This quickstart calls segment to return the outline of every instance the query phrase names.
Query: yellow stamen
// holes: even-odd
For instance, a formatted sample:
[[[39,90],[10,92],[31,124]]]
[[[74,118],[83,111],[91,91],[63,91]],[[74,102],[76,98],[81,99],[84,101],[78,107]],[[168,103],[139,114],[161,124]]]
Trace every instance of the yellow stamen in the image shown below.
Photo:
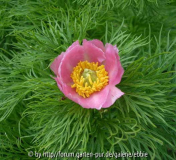
[[[77,65],[77,66],[73,68],[73,72],[71,73],[71,77],[74,83],[71,87],[76,89],[76,92],[81,96],[85,98],[89,97],[89,96],[95,92],[99,91],[105,87],[107,85],[108,85],[109,80],[108,73],[105,69],[104,65],[102,65],[98,66],[98,61],[97,63],[93,62],[84,61],[80,61]]]

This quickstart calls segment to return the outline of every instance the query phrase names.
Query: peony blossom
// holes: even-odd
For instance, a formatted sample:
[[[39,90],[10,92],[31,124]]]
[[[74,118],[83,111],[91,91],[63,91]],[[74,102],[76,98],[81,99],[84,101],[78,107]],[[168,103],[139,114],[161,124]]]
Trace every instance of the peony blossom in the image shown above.
[[[91,41],[84,40],[82,45],[79,44],[79,41],[74,42],[66,51],[61,53],[54,61],[50,66],[51,70],[55,73],[56,77],[54,78],[56,81],[59,88],[64,94],[68,98],[85,108],[94,108],[99,110],[102,108],[107,108],[111,106],[114,102],[124,94],[122,91],[115,86],[120,83],[124,71],[121,65],[117,47],[112,45],[108,43],[104,46],[102,42],[96,39]]]

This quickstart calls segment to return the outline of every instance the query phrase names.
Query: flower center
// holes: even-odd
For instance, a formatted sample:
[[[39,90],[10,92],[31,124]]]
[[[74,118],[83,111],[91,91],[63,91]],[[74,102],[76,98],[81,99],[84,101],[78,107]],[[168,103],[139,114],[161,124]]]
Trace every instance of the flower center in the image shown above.
[[[99,91],[105,87],[108,83],[109,80],[108,73],[105,69],[104,65],[100,65],[99,67],[98,63],[92,62],[91,63],[87,61],[80,61],[77,65],[77,66],[73,68],[73,72],[71,73],[71,77],[74,83],[71,87],[74,88],[76,88],[76,92],[81,96],[85,98],[88,97],[95,92]]]
[[[93,82],[95,82],[97,80],[97,76],[96,71],[94,71],[90,69],[85,68],[82,73],[81,76],[83,76],[84,80],[84,87],[87,82],[88,84],[88,86],[92,86]]]

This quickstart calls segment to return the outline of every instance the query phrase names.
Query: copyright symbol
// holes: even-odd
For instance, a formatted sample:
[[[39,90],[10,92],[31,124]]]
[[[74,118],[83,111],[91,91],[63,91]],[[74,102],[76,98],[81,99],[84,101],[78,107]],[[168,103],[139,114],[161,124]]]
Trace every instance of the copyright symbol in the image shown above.
[[[31,152],[28,152],[28,156],[31,157],[33,156],[33,151],[29,151]]]

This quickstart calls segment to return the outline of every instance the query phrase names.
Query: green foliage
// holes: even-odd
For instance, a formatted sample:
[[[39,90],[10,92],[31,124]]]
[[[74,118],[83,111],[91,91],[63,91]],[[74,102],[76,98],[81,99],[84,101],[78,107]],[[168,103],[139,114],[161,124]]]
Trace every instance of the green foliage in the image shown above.
[[[78,0],[72,1],[68,0],[52,1],[45,0],[25,1],[20,0],[16,1],[7,1],[1,0],[0,3],[0,78],[0,159],[4,160],[35,159],[35,157],[31,158],[27,155],[29,151],[38,152],[82,152],[92,153],[121,152],[136,152],[142,151],[148,153],[148,159],[171,160],[176,159],[176,111],[176,48],[174,7],[176,5],[174,1],[144,0],[140,1],[136,0],[126,1],[105,0],[96,1]],[[65,97],[51,77],[52,73],[49,67],[54,58],[69,47],[77,38],[81,44],[83,39],[99,39],[106,43],[110,43],[118,47],[122,65],[125,71],[121,83],[116,86],[126,94],[119,99],[110,108],[98,110],[90,109],[85,109]],[[58,157],[53,159],[62,159]]]

